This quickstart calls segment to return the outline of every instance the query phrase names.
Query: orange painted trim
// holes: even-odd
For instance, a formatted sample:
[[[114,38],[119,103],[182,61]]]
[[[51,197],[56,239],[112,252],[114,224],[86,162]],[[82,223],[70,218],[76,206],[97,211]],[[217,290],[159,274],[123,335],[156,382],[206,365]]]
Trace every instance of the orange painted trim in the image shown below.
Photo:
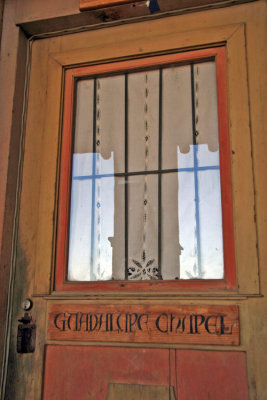
[[[227,92],[226,59],[225,48],[221,47],[218,51],[216,58],[216,72],[217,94],[218,116],[219,144],[220,160],[221,182],[222,221],[223,231],[224,264],[224,274],[228,289],[234,289],[236,286],[236,268],[235,259],[234,236],[233,213],[232,188],[231,181],[231,164],[230,149],[229,126],[229,122],[227,102]]]
[[[60,291],[119,291],[123,290],[130,291],[140,290],[153,292],[168,291],[208,290],[225,289],[234,290],[236,286],[236,279],[233,222],[230,151],[228,123],[227,96],[226,61],[225,47],[217,47],[208,49],[129,60],[75,68],[66,70],[65,75],[64,104],[63,118],[62,141],[59,198],[59,205],[57,235],[56,260],[55,290]],[[113,281],[79,282],[67,281],[68,240],[69,230],[69,220],[70,198],[73,119],[75,79],[90,76],[114,73],[120,71],[157,67],[178,62],[200,61],[214,57],[216,62],[218,115],[220,154],[221,188],[224,255],[224,279],[218,280],[199,280],[149,281]]]
[[[79,4],[79,8],[82,12],[83,11],[94,9],[103,8],[112,6],[117,5],[132,3],[135,3],[142,0],[80,0]]]

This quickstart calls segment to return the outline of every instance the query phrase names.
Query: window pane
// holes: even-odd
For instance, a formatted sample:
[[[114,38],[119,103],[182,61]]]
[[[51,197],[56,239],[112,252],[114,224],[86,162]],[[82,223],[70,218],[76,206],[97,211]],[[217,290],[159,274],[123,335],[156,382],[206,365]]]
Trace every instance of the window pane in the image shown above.
[[[191,74],[191,68],[190,65],[187,66],[167,68],[163,70],[163,91],[162,106],[163,110],[162,121],[162,169],[170,169],[177,168],[177,147],[179,144],[181,152],[185,153],[189,151],[189,146],[193,143],[192,120]]]
[[[162,175],[162,210],[161,215],[162,219],[161,234],[161,239],[162,243],[161,247],[162,255],[161,259],[162,267],[162,279],[178,279],[180,276],[180,258],[181,250],[178,213],[178,184],[177,173],[167,173]]]
[[[69,280],[89,281],[119,279],[139,280],[156,279],[222,279],[224,275],[223,260],[222,225],[218,131],[216,80],[216,67],[214,61],[193,64],[169,66],[151,71],[129,72],[114,76],[88,78],[77,83],[74,149],[72,164],[72,175],[68,275]]]
[[[94,80],[86,80],[84,81],[79,81],[77,85],[77,100],[76,105],[75,128],[74,153],[93,153],[93,142],[92,138],[93,126],[94,89]]]
[[[159,127],[159,70],[156,71],[142,72],[129,74],[128,79],[128,121],[129,125],[128,134],[128,171],[158,170],[158,141],[159,137],[158,133]]]
[[[178,150],[178,162],[181,167],[178,171],[178,210],[180,241],[181,249],[180,266],[181,264],[180,275],[181,279],[197,278],[202,279],[218,279],[223,278],[223,260],[222,237],[221,212],[220,183],[220,174],[218,160],[218,154],[209,151],[207,145],[195,145],[190,147],[190,152],[186,154],[181,154]],[[210,159],[209,165],[201,166],[203,157],[206,165]]]
[[[112,158],[109,160],[103,160],[99,154],[86,154],[73,154],[73,173],[72,182],[70,231],[69,258],[68,279],[73,280],[102,280],[111,279],[112,275],[112,248],[109,239],[114,235],[114,175],[100,177],[86,172],[95,168],[90,165],[103,164],[105,169],[112,173],[114,163]]]
[[[95,101],[96,113],[95,151],[102,154],[103,159],[109,159],[113,151],[114,154],[114,172],[124,172],[124,138],[125,126],[124,115],[125,93],[125,80],[124,76],[113,76],[115,77],[102,78],[96,80],[96,97]],[[99,173],[103,173],[101,169]]]
[[[218,128],[217,105],[216,76],[216,67],[214,62],[205,62],[207,63],[196,64],[193,66],[192,71],[194,78],[194,92],[195,114],[195,138],[197,144],[207,144],[210,151],[214,152],[218,151],[219,146],[218,141]]]
[[[211,169],[198,171],[199,187],[199,213],[200,235],[201,268],[200,278],[208,279],[223,279],[223,256],[222,239],[221,212],[220,183],[220,175],[219,170]]]
[[[89,267],[90,263],[91,249],[91,219],[92,197],[92,180],[72,180],[71,202],[70,223],[69,257],[68,270],[68,280],[90,280],[91,276]]]
[[[129,177],[128,184],[128,273],[129,279],[138,279],[142,280],[151,279],[158,279],[158,179],[157,175],[141,175]]]

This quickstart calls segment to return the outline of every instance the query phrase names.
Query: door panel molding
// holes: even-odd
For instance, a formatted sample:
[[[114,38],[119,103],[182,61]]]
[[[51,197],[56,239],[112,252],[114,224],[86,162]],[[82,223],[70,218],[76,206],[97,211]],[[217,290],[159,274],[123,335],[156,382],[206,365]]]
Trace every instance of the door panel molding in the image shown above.
[[[62,38],[47,39],[47,43],[51,42],[52,46],[48,48],[40,41],[35,42],[33,48],[33,67],[38,58],[39,48],[47,66],[48,72],[47,90],[40,85],[41,74],[38,68],[35,73],[39,73],[38,90],[33,87],[38,97],[41,90],[45,95],[45,108],[41,107],[45,123],[41,147],[43,154],[40,173],[42,180],[38,217],[38,232],[36,245],[35,276],[34,295],[46,295],[50,293],[53,287],[56,230],[57,200],[57,189],[59,161],[62,106],[62,95],[65,69],[79,65],[89,65],[175,52],[187,49],[196,49],[220,44],[225,45],[228,59],[227,68],[227,76],[230,128],[231,170],[233,185],[233,206],[234,210],[236,259],[238,275],[239,295],[257,294],[259,290],[254,215],[254,196],[252,182],[251,142],[249,120],[247,78],[245,44],[245,24],[234,24],[226,26],[217,26],[199,30],[184,31],[184,24],[173,23],[175,19],[171,18],[172,24],[162,25],[162,21],[151,21],[145,24],[138,24],[138,31],[132,29],[136,26],[115,27],[108,30],[88,32]],[[28,136],[35,135],[36,126],[31,126],[31,118],[28,120]],[[239,178],[241,171],[249,178],[241,183]],[[91,42],[92,46],[84,48],[84,44]],[[242,143],[240,143],[239,132],[242,132]],[[246,254],[239,249],[248,248]],[[54,51],[60,46],[62,52]],[[244,165],[243,161],[244,156],[248,162]],[[249,264],[255,267],[248,269]],[[77,49],[77,39],[80,47]]]

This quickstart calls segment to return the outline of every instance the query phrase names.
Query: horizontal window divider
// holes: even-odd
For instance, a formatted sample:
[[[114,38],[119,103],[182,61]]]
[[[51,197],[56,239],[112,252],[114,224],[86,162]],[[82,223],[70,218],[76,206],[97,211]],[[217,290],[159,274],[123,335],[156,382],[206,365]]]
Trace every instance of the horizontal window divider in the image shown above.
[[[159,170],[137,171],[125,173],[103,174],[88,175],[80,176],[75,176],[71,178],[74,180],[84,180],[97,179],[111,177],[121,177],[132,176],[143,175],[162,174],[166,173],[185,172],[201,171],[212,170],[220,170],[220,166],[202,166],[204,167],[200,167],[194,168],[195,167],[185,168],[173,169]]]

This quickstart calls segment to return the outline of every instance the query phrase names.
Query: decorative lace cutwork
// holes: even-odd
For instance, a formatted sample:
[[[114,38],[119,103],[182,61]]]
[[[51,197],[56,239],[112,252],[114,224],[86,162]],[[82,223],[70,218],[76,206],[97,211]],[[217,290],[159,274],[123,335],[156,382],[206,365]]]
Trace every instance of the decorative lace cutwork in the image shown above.
[[[132,259],[133,265],[128,268],[128,274],[129,280],[155,280],[160,279],[158,267],[153,266],[155,259],[150,259],[147,263],[144,259],[143,263],[141,263],[136,260]]]

